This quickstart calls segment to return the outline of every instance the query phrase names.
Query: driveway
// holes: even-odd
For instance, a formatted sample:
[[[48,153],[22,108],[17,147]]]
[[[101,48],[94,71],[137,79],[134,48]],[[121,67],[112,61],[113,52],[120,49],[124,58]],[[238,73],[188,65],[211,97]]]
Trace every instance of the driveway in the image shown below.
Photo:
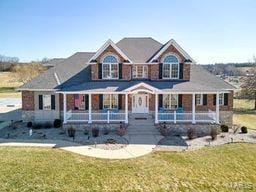
[[[21,98],[0,98],[0,121],[9,121],[14,120],[12,121],[17,121],[21,120]]]

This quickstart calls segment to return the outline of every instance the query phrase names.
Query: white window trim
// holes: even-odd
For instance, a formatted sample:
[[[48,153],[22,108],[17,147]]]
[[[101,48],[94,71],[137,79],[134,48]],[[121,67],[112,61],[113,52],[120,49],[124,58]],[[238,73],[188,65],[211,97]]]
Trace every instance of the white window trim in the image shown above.
[[[43,110],[52,110],[51,101],[51,95],[49,94],[44,94],[43,96],[42,94],[43,99],[42,103],[43,101],[42,105],[43,103]],[[50,101],[49,105],[46,105],[49,106],[49,108],[47,107],[47,109],[45,104],[46,104],[46,97],[50,98],[49,99],[49,103]]]
[[[117,109],[119,105],[118,96],[118,94],[107,94],[103,94],[103,103],[102,102],[103,105],[103,109],[105,104],[104,103],[105,98],[104,97],[107,95],[110,97],[109,102],[111,103],[108,103],[109,106],[110,107],[106,109],[112,109],[112,97],[113,95],[117,95]]]
[[[136,79],[144,79],[148,78],[148,66],[146,65],[141,66],[135,65],[133,67],[132,73],[132,77]],[[142,77],[138,77],[138,67],[142,67]],[[135,75],[134,77],[134,73],[135,71]],[[146,67],[147,70],[145,70]]]
[[[119,60],[118,57],[116,55],[109,53],[105,54],[102,58],[103,58],[101,62],[102,62],[102,79],[119,79],[119,62],[118,64]],[[106,57],[108,56],[112,56],[116,58],[117,62],[118,63],[105,63],[103,62],[105,57]],[[115,77],[112,77],[112,74],[111,65],[117,65],[117,77],[113,78]],[[108,77],[104,77],[104,72],[103,68],[104,70],[104,65],[109,65],[109,70],[110,76]]]
[[[178,100],[179,98],[178,94],[163,94],[163,106],[164,108],[164,102],[165,98],[164,97],[169,97],[169,108],[168,109],[174,110],[178,108],[179,102]],[[177,107],[175,108],[171,108],[172,104],[172,102],[171,95],[174,95],[176,97]]]
[[[219,96],[219,105],[224,105],[224,93],[220,93]]]
[[[180,69],[180,60],[179,56],[174,53],[167,53],[167,55],[166,53],[162,59],[162,65],[163,63],[162,72],[162,78],[165,79],[179,79],[180,73],[179,75]],[[178,62],[179,63],[165,63],[163,62],[164,60],[167,56],[173,56],[177,58]],[[178,66],[178,72],[177,77],[172,77],[172,66],[173,64],[177,64]],[[164,65],[170,65],[170,72],[169,77],[164,77]]]
[[[196,94],[195,99],[195,103],[197,106],[202,105],[203,105],[203,94]],[[197,95],[200,95],[200,101],[201,102],[197,103],[197,98],[196,100]]]

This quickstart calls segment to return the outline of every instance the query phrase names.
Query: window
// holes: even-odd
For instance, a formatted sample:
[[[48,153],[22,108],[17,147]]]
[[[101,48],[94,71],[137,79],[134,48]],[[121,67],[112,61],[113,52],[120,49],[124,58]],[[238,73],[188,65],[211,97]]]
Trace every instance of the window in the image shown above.
[[[168,54],[168,55],[164,57],[163,62],[163,78],[168,79],[174,79],[178,78],[179,74],[179,63],[178,59],[174,55]]]
[[[43,110],[51,110],[51,95],[43,95]]]
[[[163,107],[167,109],[176,109],[178,106],[178,95],[176,94],[164,94],[163,97]]]
[[[135,65],[137,66],[133,66],[133,78],[148,78],[148,66],[142,65]]]
[[[118,77],[118,61],[116,57],[112,55],[109,55],[105,57],[102,62],[102,75],[103,79],[117,79]]]
[[[104,94],[103,97],[103,108],[109,109],[118,108],[118,95],[116,94]]]
[[[219,94],[219,105],[224,105],[224,93],[220,93],[222,94]]]
[[[203,94],[195,94],[195,104],[198,105],[202,105],[203,103]]]

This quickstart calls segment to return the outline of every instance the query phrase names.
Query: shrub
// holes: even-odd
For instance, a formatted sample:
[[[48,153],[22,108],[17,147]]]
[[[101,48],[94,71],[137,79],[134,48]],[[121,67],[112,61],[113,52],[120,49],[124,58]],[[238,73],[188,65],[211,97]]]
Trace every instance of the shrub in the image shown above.
[[[125,135],[126,131],[126,129],[122,127],[118,127],[117,129],[117,133],[120,137],[121,136]]]
[[[168,130],[168,129],[165,125],[160,127],[160,132],[162,136],[168,136],[169,131]]]
[[[86,127],[84,130],[84,135],[89,135],[89,131]]]
[[[51,128],[52,126],[53,125],[49,122],[45,122],[47,123],[44,123],[43,127],[46,128]]]
[[[222,132],[228,132],[229,131],[229,127],[226,125],[222,124],[221,127],[220,127]]]
[[[242,126],[241,128],[241,132],[245,134],[246,133],[248,133],[247,127],[246,126]]]
[[[69,137],[73,137],[74,139],[76,130],[75,129],[71,127],[71,128],[68,129],[67,132],[68,130],[68,135]]]
[[[59,119],[55,119],[53,123],[54,128],[60,128],[62,125],[62,121]]]
[[[217,129],[216,128],[212,128],[210,134],[212,140],[218,139],[217,138]]]
[[[34,129],[41,129],[43,127],[41,123],[34,123],[32,127]]]
[[[189,128],[187,131],[187,136],[189,140],[192,140],[195,136],[195,129],[193,128]]]
[[[33,126],[32,122],[28,122],[27,125],[28,128],[31,128]]]
[[[103,128],[103,133],[104,135],[108,135],[109,133],[109,129],[106,127]]]
[[[99,128],[95,127],[92,129],[92,136],[94,137],[98,137],[99,135]]]

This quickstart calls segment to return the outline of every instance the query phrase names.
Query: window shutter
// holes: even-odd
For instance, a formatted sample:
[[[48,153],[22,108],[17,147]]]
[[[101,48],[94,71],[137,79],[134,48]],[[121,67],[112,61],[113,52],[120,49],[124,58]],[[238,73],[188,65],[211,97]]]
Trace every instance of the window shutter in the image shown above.
[[[55,95],[51,95],[51,109],[54,110],[55,110]]]
[[[98,66],[98,79],[102,79],[102,63],[99,63]]]
[[[213,105],[216,105],[216,94],[214,94],[213,97]]]
[[[184,95],[180,94],[178,96],[178,107],[181,108],[182,108],[182,96]]]
[[[228,105],[228,93],[224,93],[224,105]]]
[[[179,66],[179,79],[183,79],[183,63],[180,63]]]
[[[119,79],[122,79],[122,63],[119,63]]]
[[[163,107],[163,95],[161,94],[159,94],[158,99],[158,105],[159,109],[161,107]]]
[[[85,110],[88,110],[89,108],[89,95],[86,94],[85,97]]]
[[[103,109],[103,95],[101,93],[99,96],[99,109]]]
[[[39,95],[39,110],[42,110],[43,108],[43,96],[41,95]]]
[[[162,75],[163,65],[161,62],[159,65],[159,79],[162,79]]]
[[[122,95],[120,93],[118,96],[118,109],[121,110],[122,108]]]
[[[207,105],[207,94],[203,94],[203,105]]]

